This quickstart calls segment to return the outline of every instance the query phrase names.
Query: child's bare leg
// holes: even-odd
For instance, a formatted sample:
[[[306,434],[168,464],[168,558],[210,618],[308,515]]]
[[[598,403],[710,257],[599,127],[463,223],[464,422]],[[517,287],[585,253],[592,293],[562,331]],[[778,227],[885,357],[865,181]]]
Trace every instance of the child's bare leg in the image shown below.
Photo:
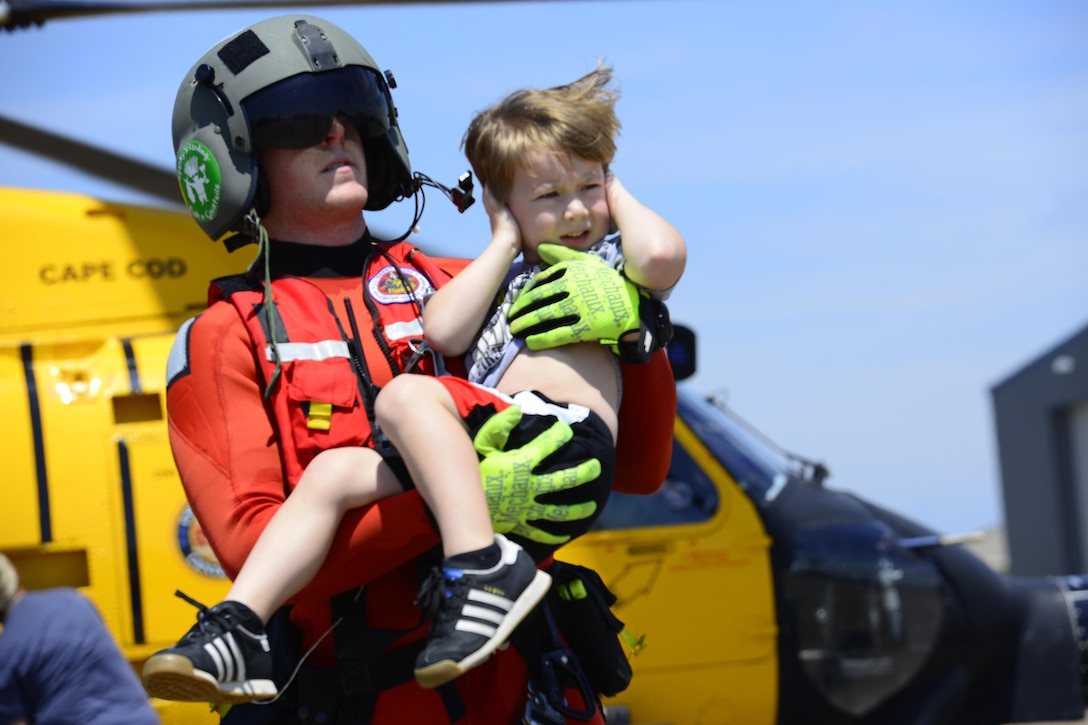
[[[478,457],[454,402],[444,386],[435,379],[419,375],[400,375],[383,388],[377,399],[375,411],[381,428],[389,437],[403,458],[415,485],[430,508],[438,523],[446,558],[494,545],[494,534],[480,477]]]
[[[399,450],[416,486],[437,518],[446,559],[424,585],[425,601],[434,601],[437,609],[424,612],[434,617],[425,648],[417,657],[414,672],[417,682],[426,689],[440,686],[485,661],[510,635],[546,594],[552,581],[547,573],[538,570],[529,554],[518,544],[494,533],[480,477],[477,454],[454,400],[442,382],[418,375],[400,375],[380,391],[375,408],[379,424]]]
[[[263,530],[225,598],[248,605],[266,624],[273,613],[312,579],[325,559],[344,513],[377,500],[404,491],[394,474],[376,451],[361,446],[326,450],[317,455],[307,467],[298,484]]]

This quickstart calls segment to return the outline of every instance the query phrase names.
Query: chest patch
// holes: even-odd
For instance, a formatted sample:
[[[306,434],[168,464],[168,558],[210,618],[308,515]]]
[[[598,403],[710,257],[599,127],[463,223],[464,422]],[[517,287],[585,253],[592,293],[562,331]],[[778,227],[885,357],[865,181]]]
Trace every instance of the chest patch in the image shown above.
[[[416,270],[406,267],[397,268],[391,265],[387,265],[370,277],[367,283],[369,293],[374,300],[382,304],[408,303],[413,297],[420,302],[434,290],[428,279]]]

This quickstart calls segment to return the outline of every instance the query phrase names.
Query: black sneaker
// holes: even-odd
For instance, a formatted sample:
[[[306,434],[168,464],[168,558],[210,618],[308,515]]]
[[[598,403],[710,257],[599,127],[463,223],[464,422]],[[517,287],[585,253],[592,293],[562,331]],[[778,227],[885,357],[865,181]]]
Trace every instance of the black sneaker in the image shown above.
[[[142,674],[143,685],[151,696],[167,700],[219,703],[240,703],[277,696],[277,689],[271,677],[272,660],[268,641],[261,618],[240,602],[226,601],[209,609],[178,592],[180,596],[199,608],[197,623],[174,647],[159,651],[146,661]]]
[[[419,600],[425,612],[434,616],[426,647],[417,658],[414,674],[421,688],[436,688],[485,661],[506,639],[547,593],[552,579],[548,574],[537,569],[532,559],[521,547],[500,535],[495,536],[503,555],[500,563],[490,570],[471,570],[448,567],[435,571],[424,585]]]

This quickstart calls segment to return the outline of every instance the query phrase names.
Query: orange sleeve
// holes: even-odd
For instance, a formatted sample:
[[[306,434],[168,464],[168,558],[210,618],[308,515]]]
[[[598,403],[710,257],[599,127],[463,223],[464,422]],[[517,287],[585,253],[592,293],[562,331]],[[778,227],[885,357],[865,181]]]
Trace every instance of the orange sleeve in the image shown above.
[[[265,403],[248,334],[230,303],[218,303],[197,318],[188,331],[186,371],[172,382],[167,393],[168,429],[175,460],[190,505],[226,573],[233,579],[267,523],[285,501],[286,493],[279,452],[279,440]],[[411,491],[347,513],[342,522],[328,556],[318,574],[299,596],[304,598],[327,597],[366,583],[435,546],[440,541],[417,492]]]
[[[664,350],[657,350],[648,364],[622,364],[623,384],[623,396],[619,416],[616,470],[613,487],[618,492],[647,495],[656,491],[665,480],[671,460],[674,423],[677,409],[676,387],[671,368]]]

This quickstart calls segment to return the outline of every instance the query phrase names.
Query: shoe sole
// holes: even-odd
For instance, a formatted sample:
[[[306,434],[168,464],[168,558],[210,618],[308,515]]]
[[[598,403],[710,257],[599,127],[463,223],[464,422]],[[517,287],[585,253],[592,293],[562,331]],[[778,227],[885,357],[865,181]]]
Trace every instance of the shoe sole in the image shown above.
[[[551,585],[551,576],[545,572],[538,570],[533,579],[513,605],[494,635],[481,647],[460,661],[443,660],[414,671],[417,682],[423,689],[433,689],[454,679],[486,661],[508,638],[513,631],[546,595]]]
[[[210,675],[194,668],[191,661],[185,657],[173,654],[159,654],[149,659],[143,668],[142,679],[145,690],[152,696],[163,700],[237,704],[275,697],[279,693],[272,680],[249,680],[231,683],[220,683]]]

